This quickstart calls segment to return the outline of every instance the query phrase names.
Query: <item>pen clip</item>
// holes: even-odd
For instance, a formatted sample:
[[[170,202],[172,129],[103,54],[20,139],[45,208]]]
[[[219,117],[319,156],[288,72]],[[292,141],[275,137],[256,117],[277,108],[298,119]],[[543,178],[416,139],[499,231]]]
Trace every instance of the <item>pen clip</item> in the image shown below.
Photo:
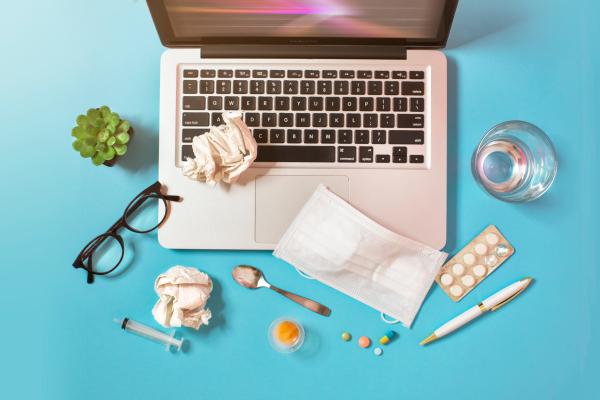
[[[532,278],[525,278],[529,280],[528,281],[525,285],[511,296],[501,302],[490,308],[490,311],[495,311],[501,307],[507,304],[511,301],[513,300],[525,290],[529,285],[532,281]]]

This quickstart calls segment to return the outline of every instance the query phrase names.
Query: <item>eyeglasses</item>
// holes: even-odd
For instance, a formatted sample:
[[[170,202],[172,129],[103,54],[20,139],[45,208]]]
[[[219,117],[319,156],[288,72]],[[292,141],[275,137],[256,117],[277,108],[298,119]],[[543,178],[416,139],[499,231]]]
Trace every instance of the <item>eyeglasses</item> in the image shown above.
[[[107,275],[116,269],[123,260],[125,251],[123,238],[117,233],[120,228],[125,228],[136,233],[148,233],[158,228],[165,220],[168,214],[170,201],[181,201],[182,197],[174,195],[165,195],[161,193],[162,186],[160,182],[156,182],[141,192],[129,203],[121,217],[104,233],[97,236],[88,243],[79,254],[73,263],[73,267],[86,269],[87,273],[87,283],[91,284],[94,280],[94,275]]]

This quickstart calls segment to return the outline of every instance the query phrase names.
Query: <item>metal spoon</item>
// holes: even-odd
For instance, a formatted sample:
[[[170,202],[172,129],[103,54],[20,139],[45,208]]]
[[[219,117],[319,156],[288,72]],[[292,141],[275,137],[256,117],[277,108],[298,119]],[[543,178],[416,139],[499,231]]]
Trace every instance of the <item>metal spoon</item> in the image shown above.
[[[288,292],[270,284],[266,281],[261,270],[248,265],[237,265],[232,272],[232,276],[235,281],[242,286],[251,289],[255,289],[261,287],[266,287],[271,289],[297,303],[314,312],[328,317],[331,313],[331,310],[327,307],[310,299]]]

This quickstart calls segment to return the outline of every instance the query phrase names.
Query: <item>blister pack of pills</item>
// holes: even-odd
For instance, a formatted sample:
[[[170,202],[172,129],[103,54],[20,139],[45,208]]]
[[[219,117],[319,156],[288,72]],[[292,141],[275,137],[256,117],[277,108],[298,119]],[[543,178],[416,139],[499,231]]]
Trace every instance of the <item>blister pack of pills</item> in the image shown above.
[[[454,302],[458,302],[490,274],[506,261],[515,251],[513,247],[499,231],[494,225],[490,225],[441,267],[440,271],[436,278],[438,284]]]

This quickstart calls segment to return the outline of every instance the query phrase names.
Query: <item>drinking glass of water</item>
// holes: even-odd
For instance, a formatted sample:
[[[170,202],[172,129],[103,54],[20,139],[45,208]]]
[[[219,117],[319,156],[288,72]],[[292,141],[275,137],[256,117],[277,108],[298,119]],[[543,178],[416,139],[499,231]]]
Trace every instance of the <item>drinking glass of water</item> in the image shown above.
[[[509,202],[527,202],[537,199],[549,189],[557,173],[557,161],[556,154],[553,144],[545,133],[535,125],[522,121],[507,121],[495,126],[486,133],[474,153],[472,159],[472,172],[479,185],[493,196],[501,200]]]

